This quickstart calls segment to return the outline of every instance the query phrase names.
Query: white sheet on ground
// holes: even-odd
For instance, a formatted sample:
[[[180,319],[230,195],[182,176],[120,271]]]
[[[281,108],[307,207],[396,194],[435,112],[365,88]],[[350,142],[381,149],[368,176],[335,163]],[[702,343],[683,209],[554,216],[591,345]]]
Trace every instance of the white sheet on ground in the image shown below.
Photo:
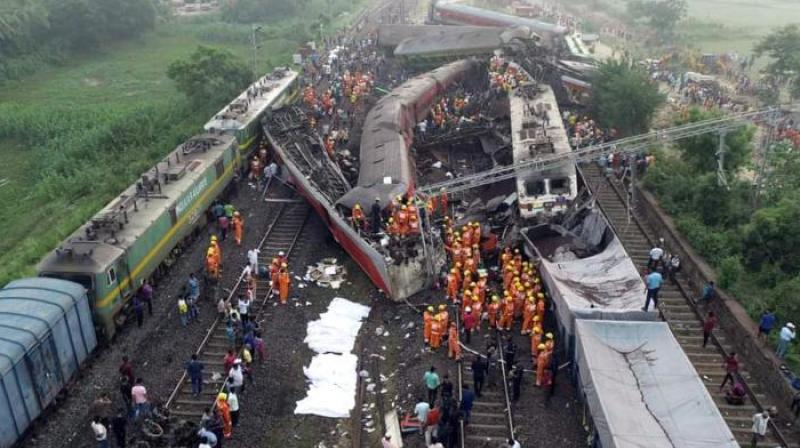
[[[363,319],[367,317],[370,311],[369,307],[336,297],[330,304],[327,311],[321,314],[319,320],[309,322],[305,342],[318,354],[313,357],[309,366],[304,368],[304,374],[310,382],[307,397],[297,402],[295,414],[311,414],[334,418],[346,418],[355,405],[355,395],[357,384],[357,371],[358,357],[351,353]]]
[[[579,381],[603,448],[641,447],[654,448],[727,448],[739,447],[735,439],[693,366],[670,331],[668,324],[661,322],[633,322],[578,320],[576,326],[576,357],[579,373]]]

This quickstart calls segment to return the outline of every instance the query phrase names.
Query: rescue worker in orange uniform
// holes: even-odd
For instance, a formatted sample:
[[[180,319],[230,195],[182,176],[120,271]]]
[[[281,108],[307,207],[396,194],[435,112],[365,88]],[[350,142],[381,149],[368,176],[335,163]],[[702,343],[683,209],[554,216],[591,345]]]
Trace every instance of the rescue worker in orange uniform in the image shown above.
[[[270,272],[271,288],[274,294],[278,292],[280,266],[280,262],[278,258],[273,258],[270,265]]]
[[[399,235],[404,236],[408,233],[409,225],[409,216],[406,205],[402,205],[399,212],[397,214],[397,222],[399,229]]]
[[[431,326],[434,315],[434,310],[433,306],[428,306],[426,310],[423,313],[423,329],[424,343],[429,345],[431,337]]]
[[[454,267],[447,276],[447,296],[449,300],[453,302],[457,300],[458,291],[459,285],[459,281],[457,271]]]
[[[387,232],[389,235],[398,236],[398,238],[401,234],[401,230],[400,227],[396,219],[390,217],[387,224]]]
[[[445,188],[441,188],[440,190],[439,199],[439,203],[442,215],[447,217],[448,213],[448,197],[447,192]]]
[[[213,247],[209,247],[206,258],[206,270],[209,278],[216,280],[220,279],[219,278],[219,267],[216,255]]]
[[[547,350],[551,352],[554,350],[554,335],[550,332],[549,332],[545,334],[544,343]]]
[[[513,257],[510,247],[505,247],[500,257],[500,267],[505,273],[505,268],[512,259]]]
[[[502,315],[501,316],[500,329],[508,331],[510,330],[513,322],[514,314],[514,301],[511,296],[507,296],[505,300],[501,311]]]
[[[539,352],[537,359],[536,368],[536,386],[540,386],[547,385],[546,382],[545,373],[549,365],[552,358],[552,351],[548,350],[544,344],[540,344],[537,348]]]
[[[358,230],[362,230],[364,228],[366,223],[364,213],[360,205],[361,204],[356,203],[352,211],[351,218],[351,222],[354,228]]]
[[[437,350],[441,346],[441,341],[444,331],[444,329],[441,323],[441,316],[437,315],[431,320],[430,341],[430,346],[433,351]]]
[[[279,295],[281,304],[286,304],[287,302],[290,289],[290,278],[287,263],[282,263],[280,272],[278,280],[279,288]]]
[[[543,331],[541,325],[538,321],[536,316],[534,316],[534,326],[531,339],[531,351],[534,361],[537,357],[539,352],[538,348],[542,341]]]
[[[244,223],[243,219],[237,210],[234,214],[231,225],[233,229],[234,237],[237,246],[241,246],[242,239],[243,235],[243,231]]]
[[[448,313],[446,305],[442,304],[440,304],[438,310],[438,317],[440,317],[440,319],[442,326],[443,331],[449,328],[449,313]]]
[[[504,290],[509,290],[512,284],[515,274],[513,268],[511,264],[507,264],[504,269],[503,276],[503,286]]]
[[[501,308],[498,295],[492,295],[491,303],[487,306],[488,314],[488,320],[490,329],[495,329],[497,326],[498,315]]]
[[[528,297],[525,304],[523,314],[523,321],[521,329],[521,334],[526,335],[531,333],[533,325],[533,318],[539,316],[535,316],[536,309],[536,305],[534,302],[533,297]]]
[[[464,292],[468,290],[471,290],[470,285],[473,283],[471,271],[469,269],[465,269],[464,272],[462,283],[462,291]]]
[[[471,309],[472,307],[472,313],[474,317],[475,325],[475,331],[480,334],[481,326],[481,322],[483,309],[482,304],[478,297],[473,297],[472,302]]]
[[[454,322],[449,324],[448,347],[448,357],[457,361],[461,360],[461,350],[459,342],[458,331]]]
[[[232,423],[230,407],[227,401],[227,393],[219,393],[217,397],[216,404],[216,410],[220,419],[223,424],[223,434],[224,438],[229,439],[232,437]]]
[[[210,239],[210,247],[213,247],[217,261],[219,267],[222,267],[222,253],[216,236],[212,235]]]
[[[538,294],[538,299],[536,305],[536,309],[535,313],[537,317],[538,316],[540,321],[544,321],[545,310],[545,306],[544,295],[541,293]]]

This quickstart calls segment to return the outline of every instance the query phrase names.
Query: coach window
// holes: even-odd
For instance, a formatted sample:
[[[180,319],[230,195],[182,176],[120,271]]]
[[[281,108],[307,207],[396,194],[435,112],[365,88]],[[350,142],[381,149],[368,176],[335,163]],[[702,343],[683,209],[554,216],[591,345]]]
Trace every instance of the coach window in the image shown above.
[[[570,194],[570,187],[568,178],[562,178],[558,179],[550,179],[550,194],[557,195],[566,194]]]
[[[525,186],[526,194],[529,196],[537,196],[545,194],[545,184],[543,180],[536,180],[534,181],[526,181]]]
[[[113,285],[117,280],[116,272],[114,268],[112,268],[107,271],[107,281],[109,286]]]

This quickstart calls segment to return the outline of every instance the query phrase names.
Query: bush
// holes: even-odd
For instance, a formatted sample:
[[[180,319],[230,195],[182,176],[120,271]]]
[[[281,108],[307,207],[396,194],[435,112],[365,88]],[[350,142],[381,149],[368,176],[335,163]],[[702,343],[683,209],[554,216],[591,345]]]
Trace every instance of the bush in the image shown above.
[[[737,283],[742,277],[744,273],[744,268],[742,265],[740,256],[729,256],[724,258],[720,261],[719,274],[719,286],[726,289]]]

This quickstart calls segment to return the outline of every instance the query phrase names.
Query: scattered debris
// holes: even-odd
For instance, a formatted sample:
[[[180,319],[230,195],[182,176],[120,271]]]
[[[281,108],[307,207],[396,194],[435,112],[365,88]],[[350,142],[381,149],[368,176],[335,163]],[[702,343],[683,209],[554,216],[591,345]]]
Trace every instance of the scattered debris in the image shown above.
[[[316,283],[317,286],[335,289],[339,289],[342,284],[345,280],[346,270],[343,265],[337,264],[337,259],[333,258],[325,258],[314,266],[308,266],[304,280]]]

